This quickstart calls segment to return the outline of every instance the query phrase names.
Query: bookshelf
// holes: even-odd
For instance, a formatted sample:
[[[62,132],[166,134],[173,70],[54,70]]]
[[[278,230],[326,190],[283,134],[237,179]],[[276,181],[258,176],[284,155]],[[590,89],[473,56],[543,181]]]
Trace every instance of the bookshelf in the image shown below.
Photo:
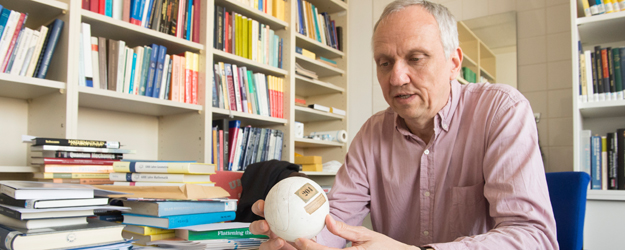
[[[463,58],[462,67],[466,67],[473,71],[477,76],[476,78],[478,82],[482,76],[489,82],[494,83],[496,82],[496,56],[485,44],[482,40],[470,30],[464,22],[461,21],[457,23],[459,44],[463,51]],[[458,75],[457,80],[463,84],[468,84],[469,82]]]
[[[597,134],[604,136],[610,132],[616,132],[616,129],[625,127],[625,100],[582,102],[579,96],[580,79],[578,42],[581,41],[582,49],[594,51],[594,46],[599,45],[603,47],[618,47],[625,46],[625,36],[620,32],[613,31],[625,24],[625,12],[618,12],[586,17],[577,0],[571,0],[570,4],[571,32],[572,77],[573,123],[573,133],[574,171],[583,171],[580,158],[582,153],[580,130],[591,130],[593,135]],[[591,249],[610,248],[620,243],[618,231],[625,230],[625,217],[621,212],[625,207],[625,190],[588,190],[587,197],[587,206],[584,233],[584,248]]]
[[[201,4],[199,42],[194,42],[145,28],[83,9],[81,0],[0,0],[0,4],[9,9],[29,14],[26,26],[34,30],[58,18],[65,22],[46,80],[0,73],[0,129],[4,130],[0,137],[0,179],[29,179],[36,170],[28,166],[28,145],[21,142],[21,135],[28,135],[63,138],[78,138],[120,141],[125,148],[137,150],[137,154],[127,155],[127,159],[166,160],[194,160],[200,162],[210,162],[212,153],[212,121],[219,119],[241,120],[243,125],[282,130],[284,134],[282,160],[293,161],[295,152],[305,155],[321,155],[324,161],[336,160],[342,162],[347,151],[347,143],[332,142],[295,138],[294,121],[305,123],[305,134],[316,131],[347,130],[347,117],[293,105],[295,97],[301,97],[310,102],[347,111],[347,47],[341,51],[297,33],[295,27],[297,3],[291,0],[285,1],[285,21],[249,7],[240,0],[209,0]],[[92,36],[125,41],[128,47],[157,44],[167,47],[168,54],[176,54],[188,51],[199,54],[200,59],[198,93],[198,104],[183,103],[81,86],[78,82],[79,42],[82,22],[90,24]],[[212,89],[213,65],[218,62],[233,63],[258,73],[284,78],[284,118],[269,117],[212,107]],[[270,26],[283,41],[283,68],[273,67],[213,48],[215,6],[222,6]],[[347,45],[347,3],[340,0],[310,0],[322,12],[328,12],[343,30],[343,44]],[[296,45],[338,62],[335,67],[295,54]],[[295,74],[295,62],[320,75],[317,81]],[[331,184],[336,173],[306,173]]]

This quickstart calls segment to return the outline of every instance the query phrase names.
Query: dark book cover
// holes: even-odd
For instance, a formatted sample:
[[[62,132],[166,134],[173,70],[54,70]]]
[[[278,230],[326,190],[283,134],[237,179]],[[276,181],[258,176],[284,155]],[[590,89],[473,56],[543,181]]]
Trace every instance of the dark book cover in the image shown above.
[[[606,139],[607,141],[607,152],[608,160],[607,158],[608,176],[608,190],[614,190],[618,189],[617,180],[618,176],[617,171],[618,166],[617,165],[617,138],[616,133],[607,133]]]
[[[223,149],[222,161],[223,165],[221,169],[224,170],[228,170],[229,150],[229,121],[226,119],[219,119],[217,120],[213,120],[213,124],[212,125],[217,127],[218,129],[223,131],[223,138],[224,138],[222,147]]]
[[[155,44],[152,44],[152,49],[150,57],[149,66],[147,76],[145,95],[150,97],[153,95],[154,81],[155,83],[157,65],[159,57],[159,45]]]
[[[607,47],[606,49],[607,55],[608,69],[609,75],[608,73],[609,78],[610,92],[612,93],[616,93],[616,89],[614,75],[614,62],[612,53],[612,49],[611,47]]]
[[[343,51],[343,28],[339,26],[337,28],[336,26],[337,37],[338,45],[338,49],[341,51]]]
[[[38,61],[38,64],[35,77],[44,79],[46,77],[49,66],[61,33],[64,25],[63,21],[59,19],[56,19],[48,26],[49,30],[49,34],[44,43],[44,46],[42,50],[42,55],[40,58],[40,64]]]
[[[598,74],[595,61],[595,53],[591,52],[590,55],[591,55],[590,62],[592,74],[592,79],[593,93],[594,95],[598,94]]]
[[[612,50],[612,54],[614,74],[614,80],[615,90],[617,93],[623,91],[622,80],[621,61],[620,48],[613,48]]]
[[[597,92],[594,92],[600,94],[604,93],[604,84],[603,76],[604,78],[603,72],[601,47],[599,46],[595,46],[595,56],[594,56],[597,75]]]
[[[223,32],[223,22],[222,24],[223,18],[223,8],[220,6],[215,6],[215,10],[214,23],[215,27],[214,28],[214,48],[216,49],[223,50],[223,36],[222,38]]]
[[[179,12],[180,5],[180,0],[173,0],[172,10],[171,13],[171,17],[169,26],[170,26],[168,34],[175,36],[177,35],[178,14]]]
[[[162,10],[163,2],[167,0],[153,0],[155,1],[153,10],[150,22],[150,29],[155,30],[159,30],[162,13]]]
[[[625,190],[625,129],[617,129],[616,134],[616,149],[617,155],[616,153],[617,165],[617,178],[616,182],[619,190]]]
[[[601,59],[602,73],[602,77],[603,93],[610,94],[610,82],[609,63],[607,49],[602,47],[601,52]]]
[[[109,39],[108,42],[108,90],[116,91],[117,81],[118,65],[119,49],[119,41]]]
[[[98,57],[100,84],[100,89],[108,89],[108,85],[107,56],[108,56],[107,49],[107,39],[103,37],[98,37]]]

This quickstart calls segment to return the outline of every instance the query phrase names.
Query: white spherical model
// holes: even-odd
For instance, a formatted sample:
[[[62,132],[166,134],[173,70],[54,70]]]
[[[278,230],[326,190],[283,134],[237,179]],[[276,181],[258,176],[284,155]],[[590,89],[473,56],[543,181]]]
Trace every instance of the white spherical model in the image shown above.
[[[308,178],[300,177],[290,177],[284,179],[276,184],[270,191],[267,196],[265,202],[265,218],[273,232],[281,238],[287,241],[293,242],[298,238],[311,238],[315,236],[324,228],[326,215],[329,214],[329,202],[322,188],[316,183]]]

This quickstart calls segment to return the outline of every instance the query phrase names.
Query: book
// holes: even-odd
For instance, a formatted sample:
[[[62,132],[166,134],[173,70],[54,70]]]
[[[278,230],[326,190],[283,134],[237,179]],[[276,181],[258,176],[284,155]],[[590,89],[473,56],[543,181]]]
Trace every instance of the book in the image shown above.
[[[330,112],[330,108],[319,104],[309,104],[308,107],[313,109],[322,111],[326,112]]]
[[[0,181],[0,192],[15,199],[25,200],[30,199],[48,200],[61,199],[69,199],[94,198],[94,192],[93,188],[87,186],[70,184],[57,184],[41,182],[25,181]]]
[[[34,173],[33,177],[37,179],[52,179],[56,178],[67,179],[101,179],[105,178],[110,175],[107,173],[54,173],[45,172],[41,173]]]
[[[42,54],[39,59],[35,73],[33,77],[40,78],[45,78],[47,74],[48,69],[62,30],[64,25],[63,21],[59,19],[55,19],[48,27],[49,31],[48,36],[42,48]]]
[[[617,163],[617,180],[616,178],[617,185],[617,189],[621,190],[625,190],[625,161],[622,159],[625,159],[625,129],[621,128],[616,130],[616,146],[618,150],[616,155]]]
[[[29,213],[27,212],[21,211],[19,207],[15,207],[6,205],[0,205],[0,215],[19,220],[45,219],[60,218],[84,217],[93,215],[93,209],[78,210],[60,211],[49,211],[33,212]],[[22,210],[25,208],[21,208]]]
[[[24,220],[20,220],[13,218],[0,214],[0,225],[11,227],[23,228],[28,229],[38,229],[54,227],[60,227],[78,225],[83,224],[87,224],[86,217],[60,218],[46,219]]]
[[[50,228],[46,230],[30,230],[4,225],[0,225],[0,239],[4,244],[1,246],[16,250],[29,249],[67,249],[98,244],[123,241],[121,234],[124,225],[116,223],[94,220],[89,220],[88,224],[54,228]]]
[[[51,164],[74,165],[111,165],[120,160],[97,159],[91,159],[69,158],[53,158],[48,157],[44,158],[30,158],[30,164],[34,165]]]
[[[258,235],[252,234],[249,230],[249,226],[244,228],[239,228],[218,230],[204,231],[195,231],[184,229],[180,229],[176,230],[176,237],[187,240],[192,241],[208,240],[221,239],[242,239],[257,238],[266,239],[269,237],[265,235]]]
[[[0,194],[0,204],[18,207],[31,209],[52,208],[70,207],[91,206],[104,205],[108,204],[108,198],[99,198],[77,199],[61,199],[49,200],[27,199],[15,199],[5,194]]]
[[[119,153],[101,153],[79,152],[57,151],[31,151],[30,153],[31,157],[35,157],[42,158],[40,157],[54,158],[63,158],[84,159],[105,159],[118,160],[123,159],[123,154]],[[36,158],[31,158],[34,159]]]
[[[295,156],[294,164],[322,164],[322,157],[320,156]]]
[[[110,173],[109,177],[111,181],[117,181],[140,182],[144,181],[149,182],[166,182],[189,183],[203,183],[210,182],[210,175],[202,175],[180,174],[167,174],[127,173]]]
[[[81,179],[70,179],[55,178],[51,179],[40,179],[37,181],[41,182],[60,183],[75,184],[96,185],[113,184],[113,181],[110,181],[109,178],[101,178]]]
[[[132,208],[132,213],[160,217],[178,215],[207,213],[231,211],[236,211],[237,204],[237,200],[217,201],[160,201],[156,202],[138,201],[127,201],[123,201],[124,206]]]
[[[596,189],[600,190],[602,181],[601,176],[602,157],[601,150],[602,152],[601,140],[601,136],[592,136],[591,139],[591,176],[591,180],[590,184],[592,189]]]
[[[189,174],[211,174],[215,173],[215,165],[213,164],[189,162],[152,162],[130,161],[119,161],[113,163],[113,170],[116,172],[130,173],[129,172],[135,173],[139,173],[143,172],[148,173],[166,173]]]
[[[63,151],[80,152],[103,153],[114,153],[118,154],[131,153],[135,153],[135,150],[122,149],[108,148],[103,148],[81,147],[67,146],[49,145],[40,145],[36,146],[30,146],[31,151]]]
[[[116,181],[112,183],[113,185],[122,186],[183,186],[187,183],[178,183],[158,182],[128,182]],[[215,182],[197,182],[199,183],[194,183],[194,184],[202,186],[215,186]]]
[[[70,139],[46,138],[37,137],[32,139],[32,146],[43,145],[55,145],[64,146],[85,147],[108,148],[113,148],[117,149],[120,148],[120,142],[116,141],[106,141],[92,140]]]
[[[131,225],[126,225],[123,230],[124,231],[130,232],[135,234],[144,235],[153,235],[160,234],[173,233],[176,231],[172,229],[164,229],[145,226]]]
[[[133,239],[135,244],[143,245],[147,245],[149,243],[148,242],[160,240],[173,238],[176,237],[175,232],[162,233],[160,234],[144,235],[138,234],[124,230],[121,235],[125,238],[128,239]]]
[[[607,153],[607,190],[614,190],[618,189],[617,178],[618,178],[617,169],[617,150],[618,152],[617,143],[617,138],[616,133],[612,132],[611,133],[607,133],[606,137]]]
[[[168,229],[172,229],[182,227],[205,224],[221,222],[233,220],[235,217],[235,212],[230,211],[228,212],[221,212],[197,214],[181,215],[162,217],[158,217],[136,214],[124,214],[124,224],[141,225]]]
[[[67,165],[51,164],[47,164],[40,167],[41,171],[48,173],[108,173],[113,172],[113,167],[110,165]]]
[[[344,110],[339,109],[334,107],[331,107],[330,110],[330,112],[335,114],[344,115],[344,116],[346,115],[346,111]]]

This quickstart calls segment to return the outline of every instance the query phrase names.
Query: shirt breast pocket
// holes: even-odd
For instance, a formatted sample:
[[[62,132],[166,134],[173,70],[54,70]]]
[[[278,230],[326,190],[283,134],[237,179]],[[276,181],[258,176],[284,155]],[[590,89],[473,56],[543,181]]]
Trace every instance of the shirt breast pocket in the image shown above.
[[[479,183],[475,185],[460,187],[451,187],[452,199],[451,220],[449,221],[452,232],[457,237],[474,235],[483,233],[488,230],[487,221],[488,212],[486,200],[484,196],[484,183]]]

